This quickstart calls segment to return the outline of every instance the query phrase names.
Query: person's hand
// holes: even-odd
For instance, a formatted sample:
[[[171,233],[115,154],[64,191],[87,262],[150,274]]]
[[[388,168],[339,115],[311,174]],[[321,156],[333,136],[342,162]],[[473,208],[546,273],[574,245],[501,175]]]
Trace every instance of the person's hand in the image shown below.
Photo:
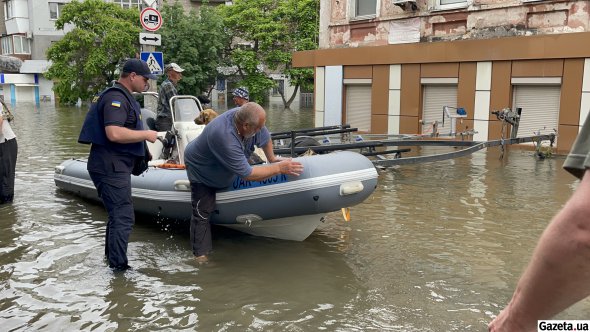
[[[154,143],[157,139],[157,132],[152,130],[146,130],[146,140],[147,140],[152,143]]]
[[[289,159],[287,158],[282,157],[278,156],[274,156],[274,160],[270,161],[270,159],[269,162],[271,162],[271,163],[283,161]]]
[[[300,162],[294,161],[291,158],[283,160],[279,162],[279,166],[281,174],[293,175],[298,176],[303,172],[303,166]]]

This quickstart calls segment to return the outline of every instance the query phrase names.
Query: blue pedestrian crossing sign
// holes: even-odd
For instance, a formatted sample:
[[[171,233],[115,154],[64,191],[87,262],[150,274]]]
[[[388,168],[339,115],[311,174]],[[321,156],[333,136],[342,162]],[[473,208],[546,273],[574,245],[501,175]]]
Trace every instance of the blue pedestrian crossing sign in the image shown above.
[[[158,75],[163,73],[164,62],[163,61],[163,53],[161,52],[141,52],[141,59],[145,61],[148,65],[152,74],[156,74]]]

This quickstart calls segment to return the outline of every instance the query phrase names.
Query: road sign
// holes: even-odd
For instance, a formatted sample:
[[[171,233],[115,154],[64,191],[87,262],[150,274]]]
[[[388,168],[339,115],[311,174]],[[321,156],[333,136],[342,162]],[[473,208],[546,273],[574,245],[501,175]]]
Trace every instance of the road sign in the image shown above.
[[[154,32],[158,30],[162,25],[162,17],[159,11],[153,8],[149,7],[141,11],[140,17],[140,21],[142,26],[145,30]]]
[[[162,74],[164,65],[163,58],[163,53],[161,52],[141,52],[141,59],[145,61],[148,65],[152,74]]]
[[[161,35],[159,34],[145,33],[140,33],[139,36],[139,40],[140,44],[145,45],[149,45],[160,46],[161,44]]]

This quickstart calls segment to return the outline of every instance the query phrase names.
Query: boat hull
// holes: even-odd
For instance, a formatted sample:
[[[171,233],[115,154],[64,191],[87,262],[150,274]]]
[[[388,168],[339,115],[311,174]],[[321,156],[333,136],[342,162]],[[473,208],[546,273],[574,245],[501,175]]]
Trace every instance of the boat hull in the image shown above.
[[[230,187],[217,193],[215,211],[211,217],[211,223],[233,228],[250,234],[292,240],[304,240],[321,222],[325,214],[358,204],[370,196],[376,187],[378,174],[371,161],[358,153],[342,151],[324,155],[318,155],[295,158],[304,165],[304,173],[299,176],[278,175],[264,181],[246,181],[235,177]],[[132,176],[132,195],[136,212],[166,218],[189,220],[191,215],[190,185],[185,170],[150,167],[145,173],[139,176]],[[66,160],[56,168],[54,179],[57,186],[61,189],[88,199],[100,201],[94,186],[86,169],[86,160]]]

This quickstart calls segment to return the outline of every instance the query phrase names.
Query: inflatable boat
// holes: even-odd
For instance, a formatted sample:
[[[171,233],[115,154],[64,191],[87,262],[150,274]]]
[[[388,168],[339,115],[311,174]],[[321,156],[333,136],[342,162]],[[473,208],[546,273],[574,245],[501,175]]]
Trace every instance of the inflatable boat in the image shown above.
[[[278,175],[262,181],[249,181],[236,177],[231,186],[217,193],[215,211],[211,218],[211,223],[235,229],[253,235],[300,241],[308,237],[323,221],[327,213],[351,207],[362,202],[370,196],[376,188],[378,175],[373,163],[363,155],[349,151],[340,151],[327,154],[296,157],[304,166],[304,172],[299,176]],[[163,218],[189,220],[191,215],[191,198],[190,185],[183,164],[183,151],[189,141],[197,137],[205,126],[195,124],[193,120],[201,109],[200,103],[192,96],[178,96],[173,98],[173,133],[159,133],[160,140],[148,146],[155,159],[151,161],[148,170],[142,174],[131,178],[133,199],[136,212]],[[100,201],[86,168],[87,160],[74,159],[63,162],[55,168],[54,180],[58,188],[85,198]],[[143,118],[148,126],[154,112],[144,111]],[[169,157],[162,159],[157,159],[171,147]],[[170,157],[178,161],[170,163]]]

